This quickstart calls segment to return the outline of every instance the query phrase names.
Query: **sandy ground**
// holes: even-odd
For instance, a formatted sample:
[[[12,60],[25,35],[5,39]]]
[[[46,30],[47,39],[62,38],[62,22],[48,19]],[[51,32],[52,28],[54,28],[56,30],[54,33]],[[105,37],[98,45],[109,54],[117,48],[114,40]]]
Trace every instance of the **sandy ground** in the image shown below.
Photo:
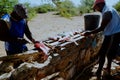
[[[49,37],[55,36],[56,35],[60,33],[74,31],[80,29],[84,29],[84,16],[79,16],[73,17],[70,19],[66,19],[68,18],[61,17],[58,15],[54,15],[55,12],[51,12],[43,14],[38,14],[35,18],[28,22],[30,23],[28,24],[30,29],[32,33],[34,38],[39,41],[41,41],[47,39]],[[6,54],[5,50],[4,49],[4,42],[0,41],[0,56],[5,56]],[[28,44],[27,43],[28,49],[32,49],[30,48],[33,47],[33,44]]]

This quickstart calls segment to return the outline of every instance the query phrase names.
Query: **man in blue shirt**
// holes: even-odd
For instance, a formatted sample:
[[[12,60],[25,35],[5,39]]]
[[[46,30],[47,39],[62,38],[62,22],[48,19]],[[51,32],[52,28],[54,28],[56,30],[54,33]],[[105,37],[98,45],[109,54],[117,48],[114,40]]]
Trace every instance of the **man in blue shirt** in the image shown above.
[[[102,21],[100,27],[99,27],[96,29],[91,31],[87,31],[82,34],[82,35],[87,36],[91,34],[93,34],[97,33],[101,31],[103,31],[104,39],[103,43],[100,50],[98,54],[99,56],[99,65],[98,69],[96,73],[98,80],[101,78],[101,72],[103,68],[103,66],[105,62],[105,56],[107,56],[108,62],[106,70],[109,76],[111,72],[111,63],[114,58],[115,58],[117,51],[119,47],[120,39],[120,17],[118,13],[114,8],[110,7],[107,6],[104,0],[95,0],[93,7],[94,10],[97,11],[101,12],[102,14]]]
[[[26,19],[28,15],[27,14],[27,10],[24,5],[20,4],[16,4],[18,5],[15,5],[13,10],[11,14],[9,15],[10,14],[6,14],[2,17],[2,21],[3,19],[6,23],[6,25],[8,28],[9,29],[7,33],[8,35],[5,37],[9,37],[7,36],[11,37],[8,39],[7,40],[6,38],[2,40],[6,40],[5,45],[5,49],[7,53],[7,55],[18,54],[16,53],[21,53],[27,50],[27,48],[25,44],[28,42],[24,39],[24,33],[28,39],[32,42],[34,43],[36,42],[33,38],[31,33],[28,27],[27,21]],[[11,42],[10,38],[11,39],[13,40]],[[17,40],[14,40],[15,39]]]

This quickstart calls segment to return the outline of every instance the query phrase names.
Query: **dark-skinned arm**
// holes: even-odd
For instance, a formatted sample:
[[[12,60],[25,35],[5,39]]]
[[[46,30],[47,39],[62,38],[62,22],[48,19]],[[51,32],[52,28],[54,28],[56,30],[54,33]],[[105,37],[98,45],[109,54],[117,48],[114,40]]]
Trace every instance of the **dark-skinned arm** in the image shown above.
[[[102,20],[101,25],[100,27],[90,32],[93,34],[97,33],[104,30],[107,25],[108,25],[112,18],[112,14],[109,10],[108,12],[104,13]]]
[[[102,17],[102,19],[101,26],[95,29],[96,30],[88,31],[86,32],[81,35],[87,36],[91,34],[94,34],[104,30],[107,25],[108,25],[112,18],[112,14],[109,10],[107,13],[106,11]]]
[[[35,39],[32,37],[32,33],[31,33],[29,28],[27,22],[26,23],[25,34],[28,39],[34,43],[35,43]]]

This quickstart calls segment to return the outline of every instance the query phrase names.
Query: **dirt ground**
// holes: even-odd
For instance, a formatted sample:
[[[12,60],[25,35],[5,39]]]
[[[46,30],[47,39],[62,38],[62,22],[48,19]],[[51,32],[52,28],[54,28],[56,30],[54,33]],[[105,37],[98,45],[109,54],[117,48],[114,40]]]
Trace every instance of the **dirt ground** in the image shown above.
[[[84,16],[79,16],[73,17],[70,19],[66,19],[68,18],[60,17],[59,15],[55,15],[54,16],[55,12],[48,12],[50,13],[40,14],[39,14],[34,18],[30,21],[29,22],[28,24],[30,29],[32,33],[34,38],[39,41],[41,41],[47,39],[49,37],[55,36],[56,35],[60,33],[73,31],[81,29],[84,29]],[[6,54],[5,50],[4,49],[4,42],[0,41],[0,56],[5,56]],[[33,44],[27,44],[28,48],[28,49],[32,49],[33,48]]]

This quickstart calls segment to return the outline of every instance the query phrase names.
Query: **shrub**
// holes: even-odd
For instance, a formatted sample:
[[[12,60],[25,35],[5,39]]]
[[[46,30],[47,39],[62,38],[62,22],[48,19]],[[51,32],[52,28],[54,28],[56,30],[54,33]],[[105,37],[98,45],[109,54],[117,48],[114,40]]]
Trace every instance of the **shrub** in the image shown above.
[[[34,17],[36,16],[37,12],[36,13],[36,8],[35,7],[31,7],[29,3],[24,3],[24,4],[28,10],[28,20],[30,20]]]
[[[68,0],[60,1],[59,0],[57,1],[52,2],[56,5],[58,11],[58,15],[59,14],[64,17],[70,18],[72,16],[78,15],[77,9],[72,2]]]
[[[120,13],[120,1],[115,5],[114,6],[119,13]]]
[[[40,6],[38,6],[37,11],[39,13],[45,13],[50,11],[54,11],[55,9],[55,7],[51,4],[44,4]]]
[[[93,12],[92,8],[93,2],[94,4],[94,0],[81,0],[81,6],[80,4],[78,8],[80,13],[81,14]]]
[[[13,9],[14,5],[18,3],[18,0],[1,0],[0,3],[0,18],[3,14],[8,13],[10,13]]]
[[[33,7],[34,8],[30,7],[28,10],[28,17],[29,15],[28,20],[30,20],[37,15],[36,9]]]

